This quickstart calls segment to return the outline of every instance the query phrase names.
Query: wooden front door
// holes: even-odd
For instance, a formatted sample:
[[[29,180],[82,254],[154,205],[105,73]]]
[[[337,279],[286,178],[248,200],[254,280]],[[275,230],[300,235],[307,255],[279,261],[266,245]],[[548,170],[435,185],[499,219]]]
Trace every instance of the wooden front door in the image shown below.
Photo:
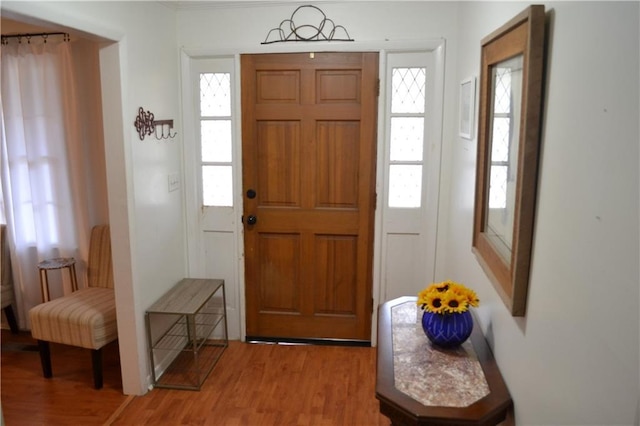
[[[376,120],[378,85],[378,53],[306,53],[294,54],[244,55],[241,59],[242,75],[242,115],[245,267],[247,338],[370,340],[372,305],[372,267],[375,196]]]

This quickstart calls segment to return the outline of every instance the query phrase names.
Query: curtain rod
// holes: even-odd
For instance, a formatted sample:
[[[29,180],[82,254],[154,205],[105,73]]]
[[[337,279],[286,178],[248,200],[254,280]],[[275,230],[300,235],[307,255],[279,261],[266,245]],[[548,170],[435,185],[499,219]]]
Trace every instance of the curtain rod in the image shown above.
[[[62,32],[43,32],[39,33],[29,33],[13,34],[1,35],[1,41],[3,45],[8,43],[8,38],[18,38],[18,42],[22,42],[21,38],[26,38],[29,44],[32,37],[42,37],[46,43],[48,36],[54,36],[59,35],[64,36],[64,41],[66,42],[70,41],[70,37],[68,33]]]

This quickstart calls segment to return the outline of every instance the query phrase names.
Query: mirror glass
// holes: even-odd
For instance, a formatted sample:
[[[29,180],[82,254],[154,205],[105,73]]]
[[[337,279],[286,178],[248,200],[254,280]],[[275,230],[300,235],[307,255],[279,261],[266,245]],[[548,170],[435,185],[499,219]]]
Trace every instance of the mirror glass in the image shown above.
[[[488,140],[490,144],[489,177],[485,231],[487,237],[503,260],[509,261],[511,257],[516,200],[516,185],[518,166],[518,155],[522,98],[523,60],[523,54],[494,65],[491,71],[491,97]]]

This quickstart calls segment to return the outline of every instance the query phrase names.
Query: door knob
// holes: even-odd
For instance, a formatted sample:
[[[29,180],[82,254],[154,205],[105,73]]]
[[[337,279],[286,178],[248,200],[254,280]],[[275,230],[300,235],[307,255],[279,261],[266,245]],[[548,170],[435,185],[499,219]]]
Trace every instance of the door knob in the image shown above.
[[[247,218],[247,224],[249,225],[253,225],[257,223],[257,217],[254,215],[249,215]]]

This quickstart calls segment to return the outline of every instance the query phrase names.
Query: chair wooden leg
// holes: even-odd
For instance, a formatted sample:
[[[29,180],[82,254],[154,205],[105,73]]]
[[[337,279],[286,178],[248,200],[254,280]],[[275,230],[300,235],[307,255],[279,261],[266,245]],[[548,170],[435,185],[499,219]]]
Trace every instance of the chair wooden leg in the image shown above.
[[[10,327],[12,334],[16,334],[20,331],[19,330],[16,318],[11,305],[8,305],[8,306],[4,308],[5,315],[8,323]]]
[[[50,352],[50,347],[49,342],[41,340],[37,340],[39,351],[40,358],[43,372],[43,376],[46,378],[52,378],[52,372]]]
[[[98,349],[91,349],[92,357],[92,364],[94,381],[94,385],[95,389],[101,389],[103,386],[102,358],[102,357],[102,348]]]

